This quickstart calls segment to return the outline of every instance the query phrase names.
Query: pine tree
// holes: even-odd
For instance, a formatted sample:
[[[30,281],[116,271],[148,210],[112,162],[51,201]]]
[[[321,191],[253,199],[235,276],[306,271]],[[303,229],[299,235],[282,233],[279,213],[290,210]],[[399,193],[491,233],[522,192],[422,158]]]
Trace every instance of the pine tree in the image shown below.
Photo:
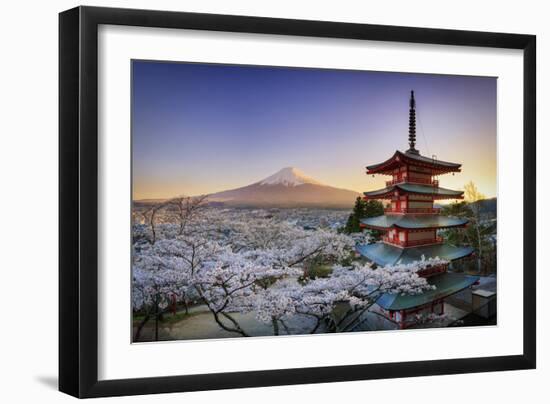
[[[362,231],[361,230],[360,223],[360,219],[370,217],[379,216],[384,214],[383,207],[381,202],[373,200],[365,201],[361,197],[357,197],[353,210],[349,217],[345,227],[344,232],[348,234]]]

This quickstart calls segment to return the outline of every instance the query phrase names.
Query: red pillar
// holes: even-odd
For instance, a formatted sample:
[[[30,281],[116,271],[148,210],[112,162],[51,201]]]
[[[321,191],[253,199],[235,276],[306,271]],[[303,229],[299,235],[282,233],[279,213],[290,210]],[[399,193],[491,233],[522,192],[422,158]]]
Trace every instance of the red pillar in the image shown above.
[[[405,327],[405,323],[406,315],[404,310],[400,310],[400,317],[399,327],[400,329],[404,329]]]

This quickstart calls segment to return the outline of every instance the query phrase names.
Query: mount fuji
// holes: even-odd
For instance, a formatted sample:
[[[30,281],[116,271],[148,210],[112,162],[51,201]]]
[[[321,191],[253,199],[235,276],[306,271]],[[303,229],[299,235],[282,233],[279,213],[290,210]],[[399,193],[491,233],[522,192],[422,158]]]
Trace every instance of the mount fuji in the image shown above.
[[[239,188],[220,192],[209,195],[209,201],[235,206],[258,207],[315,207],[348,208],[354,205],[355,200],[360,194],[354,191],[333,187],[322,183],[306,175],[294,167],[287,167],[266,178],[250,185]]]

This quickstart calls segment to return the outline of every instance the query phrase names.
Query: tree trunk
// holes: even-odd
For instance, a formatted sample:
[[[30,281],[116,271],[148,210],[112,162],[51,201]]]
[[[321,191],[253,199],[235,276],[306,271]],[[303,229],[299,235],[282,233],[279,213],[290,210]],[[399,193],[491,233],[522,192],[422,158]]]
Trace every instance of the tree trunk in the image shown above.
[[[279,326],[278,322],[276,318],[272,318],[272,323],[274,335],[278,336],[279,334]]]
[[[155,302],[155,341],[158,341],[159,331],[159,317],[158,306],[158,302]]]
[[[150,318],[150,314],[148,313],[147,313],[139,324],[136,330],[134,337],[134,342],[138,342],[140,338],[142,330],[147,322],[148,322]]]
[[[249,337],[249,336],[240,326],[229,314],[225,313],[222,312],[221,315],[229,320],[234,324],[236,328],[233,328],[229,327],[223,323],[219,317],[219,313],[209,307],[210,310],[213,315],[216,322],[221,328],[227,331],[232,332],[238,333],[244,337]]]

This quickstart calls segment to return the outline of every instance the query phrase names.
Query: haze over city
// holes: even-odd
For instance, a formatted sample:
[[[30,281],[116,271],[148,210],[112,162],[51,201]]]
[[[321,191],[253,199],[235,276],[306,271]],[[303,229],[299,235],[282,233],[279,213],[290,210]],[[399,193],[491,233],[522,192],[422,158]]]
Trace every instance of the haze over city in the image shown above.
[[[319,182],[340,188],[361,192],[383,187],[384,177],[373,178],[365,174],[365,166],[385,161],[397,150],[407,150],[409,93],[415,90],[417,121],[417,147],[423,155],[462,164],[462,173],[441,177],[441,186],[458,189],[472,180],[487,197],[496,197],[496,78],[269,67],[240,66],[134,61],[132,94],[133,190],[133,199],[149,199],[214,193],[255,183],[287,166],[296,167]]]

